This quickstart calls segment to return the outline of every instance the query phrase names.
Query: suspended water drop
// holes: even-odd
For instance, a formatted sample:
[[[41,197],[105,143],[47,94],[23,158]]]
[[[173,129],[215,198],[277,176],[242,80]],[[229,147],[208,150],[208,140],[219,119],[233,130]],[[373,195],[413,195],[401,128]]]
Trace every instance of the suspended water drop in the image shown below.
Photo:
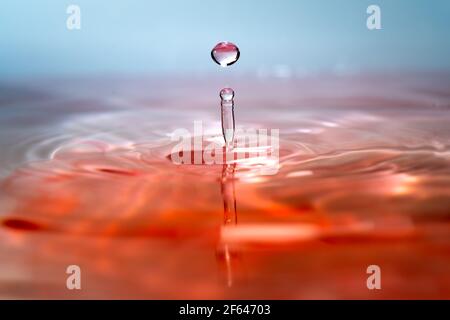
[[[220,42],[212,49],[211,54],[212,59],[218,64],[224,67],[229,66],[233,64],[238,60],[240,56],[240,52],[237,46],[230,42]]]
[[[228,101],[233,100],[234,96],[234,92],[233,89],[229,88],[225,88],[220,91],[220,96],[223,102],[224,101]]]

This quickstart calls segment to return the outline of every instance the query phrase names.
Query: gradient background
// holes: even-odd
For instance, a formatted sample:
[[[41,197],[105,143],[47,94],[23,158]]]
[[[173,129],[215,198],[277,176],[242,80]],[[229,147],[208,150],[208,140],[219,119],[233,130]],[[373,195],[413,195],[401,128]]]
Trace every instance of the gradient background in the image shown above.
[[[234,41],[243,52],[235,73],[273,74],[283,76],[300,76],[321,72],[351,73],[368,71],[437,70],[450,69],[450,0],[376,0],[326,0],[243,1],[231,0],[226,2],[188,1],[177,0],[159,1],[130,0],[124,1],[90,0],[57,1],[50,0],[7,0],[0,3],[0,79],[101,74],[198,74],[217,72],[217,66],[211,62],[209,55],[211,48],[220,40]],[[381,6],[382,30],[369,31],[366,26],[367,8],[371,3]],[[71,3],[81,6],[81,30],[69,31],[66,27],[66,9]]]
[[[150,298],[157,299],[254,299],[258,298],[323,299],[450,298],[450,58],[450,0],[435,1],[417,0],[228,1],[64,0],[1,0],[0,13],[0,299]],[[184,128],[192,133],[195,119],[203,122],[202,141],[221,141],[221,109],[218,92],[227,85],[236,90],[235,112],[237,129],[280,129],[279,173],[263,177],[260,172],[274,163],[264,155],[251,153],[233,167],[198,165],[176,166],[171,162],[174,130]],[[234,41],[241,49],[241,60],[229,68],[221,68],[211,60],[210,49],[220,40]],[[75,264],[82,268],[82,291],[66,290],[67,266]],[[367,290],[367,266],[375,264],[382,268],[382,291]],[[382,30],[368,30],[366,8],[373,3],[381,7]],[[72,3],[81,6],[81,30],[66,29],[67,9]],[[245,147],[238,152],[274,149],[260,140],[260,148]]]

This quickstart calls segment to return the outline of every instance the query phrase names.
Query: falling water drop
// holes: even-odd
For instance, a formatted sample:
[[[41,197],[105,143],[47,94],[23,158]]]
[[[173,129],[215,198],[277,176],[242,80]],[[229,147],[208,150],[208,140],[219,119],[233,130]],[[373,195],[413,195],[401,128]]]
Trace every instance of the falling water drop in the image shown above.
[[[233,89],[229,88],[225,88],[220,91],[221,103],[221,109],[222,131],[226,146],[228,149],[232,148],[234,139],[235,129],[234,107],[234,103],[233,99],[234,97],[234,93]]]
[[[220,42],[212,49],[211,54],[212,59],[218,64],[223,67],[229,66],[233,64],[238,60],[240,56],[240,52],[238,47],[234,44],[230,42]]]

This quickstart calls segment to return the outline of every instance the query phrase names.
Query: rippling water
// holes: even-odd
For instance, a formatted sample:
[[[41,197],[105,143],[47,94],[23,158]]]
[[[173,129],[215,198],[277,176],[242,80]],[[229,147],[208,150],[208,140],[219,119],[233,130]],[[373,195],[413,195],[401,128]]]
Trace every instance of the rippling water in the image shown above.
[[[237,128],[259,128],[280,129],[279,169],[276,175],[261,175],[259,169],[265,165],[264,158],[247,158],[232,165],[176,165],[171,162],[172,134],[178,127],[192,131],[194,120],[202,120],[204,141],[221,140],[220,109],[217,93],[223,85],[220,79],[150,79],[146,78],[47,80],[0,85],[0,253],[4,258],[0,263],[0,297],[9,298],[407,298],[450,298],[450,74],[405,74],[384,76],[326,76],[294,80],[272,79],[234,79]],[[82,268],[82,291],[66,290],[66,266],[77,264]],[[382,291],[368,291],[366,268],[374,263],[382,269]]]

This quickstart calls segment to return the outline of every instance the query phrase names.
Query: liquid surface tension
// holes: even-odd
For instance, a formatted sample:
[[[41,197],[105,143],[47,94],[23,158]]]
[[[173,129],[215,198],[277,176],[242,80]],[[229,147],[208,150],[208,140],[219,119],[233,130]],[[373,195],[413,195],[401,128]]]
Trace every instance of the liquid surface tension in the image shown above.
[[[172,146],[171,133],[178,128],[191,128],[194,121],[203,120],[203,141],[223,141],[218,108],[218,90],[228,84],[220,76],[207,79],[104,79],[28,82],[3,90],[0,104],[0,257],[0,294],[0,298],[122,298],[175,299],[280,298],[450,298],[450,209],[450,78],[441,74],[405,74],[386,77],[368,76],[329,76],[285,79],[256,77],[232,81],[231,85],[238,94],[236,136],[241,128],[279,128],[279,165],[277,173],[265,175],[259,170],[267,164],[264,157],[246,158],[231,165],[175,164],[170,160]],[[79,265],[83,290],[68,290],[65,285],[68,265]],[[382,290],[368,290],[366,268],[371,265],[381,266]]]

